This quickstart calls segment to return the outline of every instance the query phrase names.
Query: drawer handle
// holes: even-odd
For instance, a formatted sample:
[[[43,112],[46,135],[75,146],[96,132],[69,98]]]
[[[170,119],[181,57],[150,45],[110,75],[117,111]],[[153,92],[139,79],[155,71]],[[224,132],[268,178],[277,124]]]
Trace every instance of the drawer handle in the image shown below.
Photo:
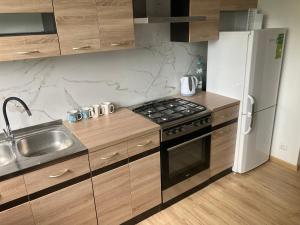
[[[24,55],[33,54],[37,54],[41,52],[38,50],[34,50],[32,51],[27,51],[21,52],[17,52],[17,54]]]
[[[100,158],[103,160],[107,160],[115,157],[119,155],[121,153],[115,152],[117,153],[113,153],[112,155],[105,157]]]
[[[71,48],[74,50],[86,50],[91,49],[91,46],[83,46],[81,47],[77,47]]]
[[[148,140],[145,144],[138,144],[137,147],[144,147],[152,143],[152,140]]]
[[[69,172],[72,172],[68,169],[63,170],[61,173],[54,175],[50,175],[49,178],[58,178],[63,176]]]
[[[126,43],[111,43],[111,46],[122,46],[126,45]]]

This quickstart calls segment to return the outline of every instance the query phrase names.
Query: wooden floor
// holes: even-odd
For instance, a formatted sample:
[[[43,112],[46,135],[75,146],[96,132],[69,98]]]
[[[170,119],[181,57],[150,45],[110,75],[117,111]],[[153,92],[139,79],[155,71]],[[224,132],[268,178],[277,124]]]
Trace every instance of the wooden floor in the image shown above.
[[[268,163],[245,175],[231,174],[221,179],[198,192],[172,206],[140,223],[140,225],[175,225],[198,224],[208,225],[217,224],[242,225],[246,224],[253,225],[293,225],[300,224],[300,172],[297,173],[273,163]]]

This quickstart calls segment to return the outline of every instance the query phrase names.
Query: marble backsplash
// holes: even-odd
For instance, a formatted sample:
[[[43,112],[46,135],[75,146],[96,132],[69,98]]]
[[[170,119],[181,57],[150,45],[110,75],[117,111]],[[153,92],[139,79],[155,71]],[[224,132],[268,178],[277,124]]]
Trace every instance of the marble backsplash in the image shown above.
[[[176,43],[169,42],[169,25],[141,25],[136,27],[137,49],[108,52],[49,58],[45,59],[10,62],[0,62],[0,101],[1,107],[5,98],[12,96],[20,97],[27,103],[33,114],[31,119],[15,101],[8,105],[8,115],[13,129],[64,118],[67,110],[83,106],[87,106],[105,101],[111,101],[120,106],[127,106],[162,97],[178,94],[180,85],[179,80],[182,75],[193,73],[198,55],[206,56],[206,44],[198,44]],[[0,129],[5,127],[3,116],[0,114]]]

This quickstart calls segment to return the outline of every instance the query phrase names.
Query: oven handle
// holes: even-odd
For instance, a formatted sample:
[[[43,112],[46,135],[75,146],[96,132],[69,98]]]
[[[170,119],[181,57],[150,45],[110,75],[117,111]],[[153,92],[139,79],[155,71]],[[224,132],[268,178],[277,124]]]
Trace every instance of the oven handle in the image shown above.
[[[193,142],[198,140],[212,135],[212,132],[211,132],[209,133],[208,133],[199,137],[193,139],[177,145],[173,147],[167,149],[168,152],[172,151],[176,149],[177,149],[177,148],[182,146]]]

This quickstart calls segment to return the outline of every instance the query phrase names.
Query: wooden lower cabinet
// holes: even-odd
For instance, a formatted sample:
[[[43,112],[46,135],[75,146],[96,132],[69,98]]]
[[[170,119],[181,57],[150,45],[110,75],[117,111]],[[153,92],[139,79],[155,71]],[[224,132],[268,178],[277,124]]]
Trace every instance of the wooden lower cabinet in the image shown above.
[[[10,209],[0,212],[0,224],[3,225],[35,225],[31,210],[30,205],[29,203],[25,203],[23,204]]]
[[[237,130],[237,123],[236,123],[229,125],[214,131],[213,130],[211,146],[211,151],[210,170],[211,176],[213,176],[233,166],[235,151],[236,142]]]
[[[97,221],[95,209],[93,193],[91,180],[89,179],[79,183],[60,190],[47,195],[38,199],[31,201],[31,205],[34,218],[36,225],[97,225]]]
[[[161,186],[160,163],[160,152],[154,154],[138,160],[133,162],[129,163],[130,173],[131,186],[132,204],[132,210],[133,216],[136,216],[160,204],[161,204]]]
[[[110,225],[119,224],[131,219],[132,215],[131,198],[130,177],[128,164],[123,166],[105,173],[101,174],[97,176],[93,177],[93,181],[95,200],[97,213],[99,224]]]

